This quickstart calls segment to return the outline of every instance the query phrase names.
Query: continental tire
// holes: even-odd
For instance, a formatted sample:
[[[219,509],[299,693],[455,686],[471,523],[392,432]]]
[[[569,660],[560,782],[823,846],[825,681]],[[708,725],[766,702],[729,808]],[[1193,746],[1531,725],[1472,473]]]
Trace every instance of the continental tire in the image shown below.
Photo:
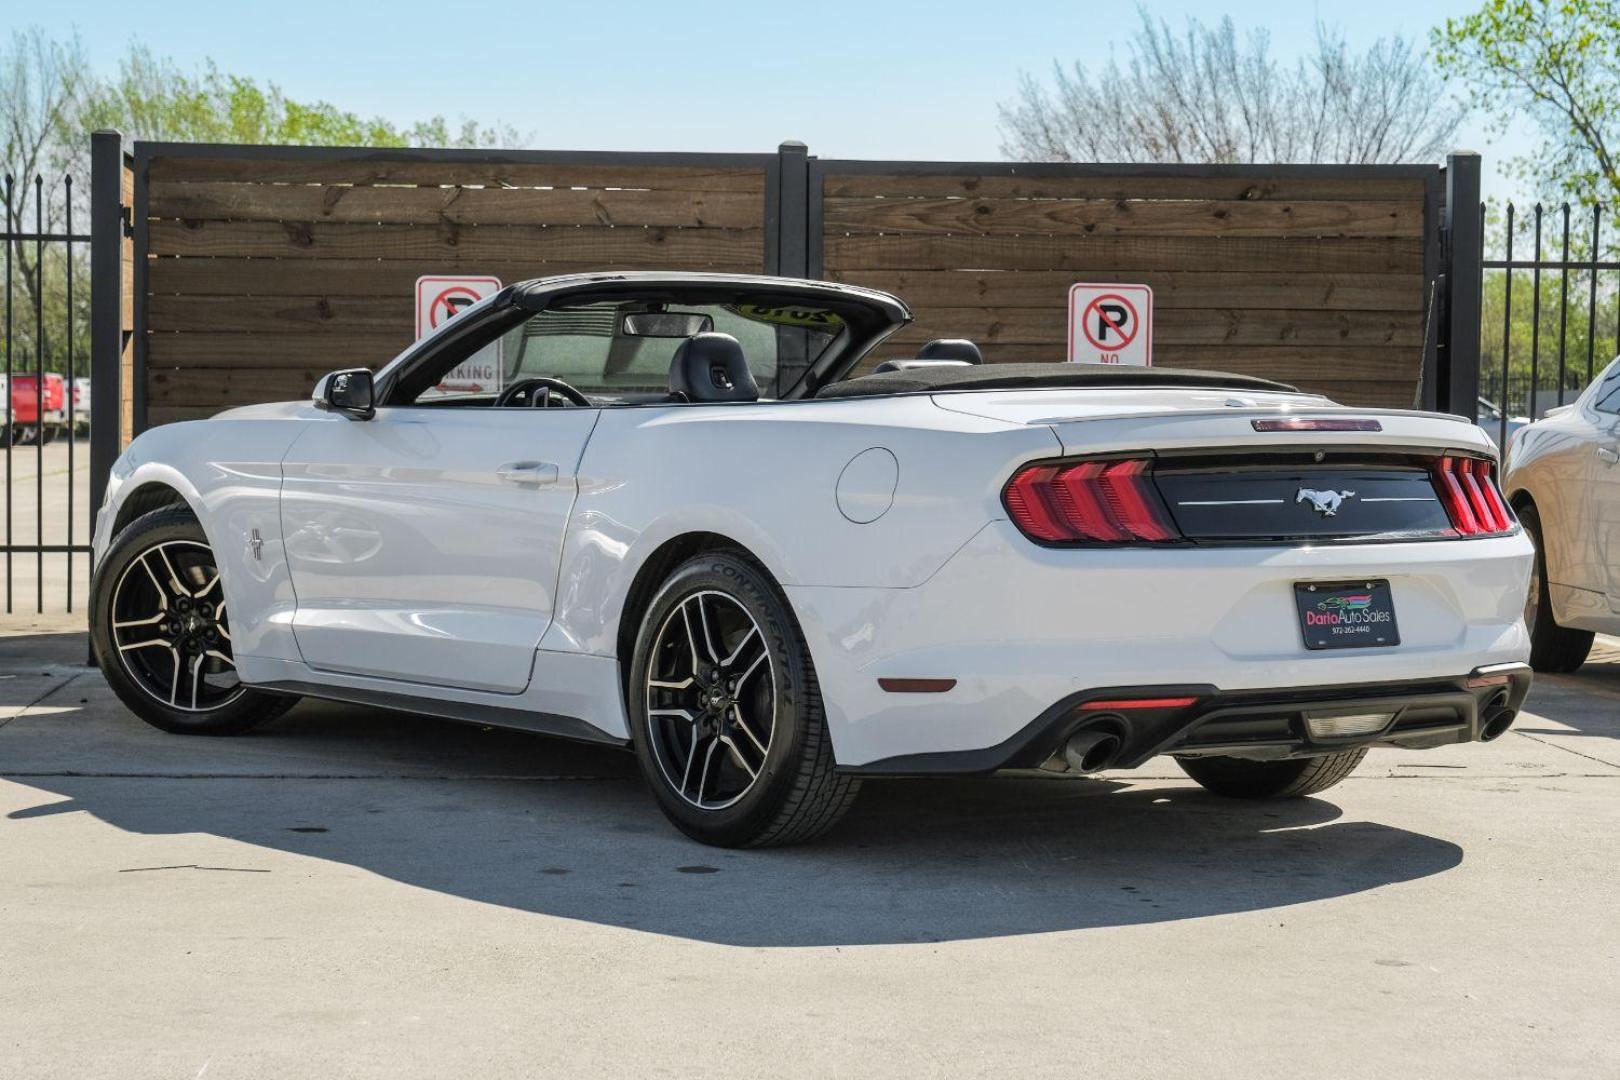
[[[739,553],[719,551],[692,558],[672,571],[647,609],[639,629],[628,677],[628,700],[636,755],[661,809],[679,829],[703,843],[728,847],[761,847],[807,842],[831,829],[855,799],[859,780],[837,773],[814,668],[802,634],[784,596],[765,571]]]

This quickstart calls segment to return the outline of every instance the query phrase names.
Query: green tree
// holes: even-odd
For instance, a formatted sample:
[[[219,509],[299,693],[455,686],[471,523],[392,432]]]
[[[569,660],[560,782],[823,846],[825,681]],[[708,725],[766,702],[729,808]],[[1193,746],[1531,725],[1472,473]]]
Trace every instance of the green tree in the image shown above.
[[[1595,275],[1584,269],[1561,269],[1564,206],[1543,206],[1540,259],[1554,264],[1540,270],[1491,268],[1484,272],[1481,329],[1481,394],[1493,402],[1505,402],[1511,415],[1528,414],[1533,390],[1542,410],[1560,400],[1570,401],[1620,350],[1620,293],[1606,270]],[[1535,206],[1516,207],[1512,222],[1512,258],[1519,262],[1537,259]],[[1593,207],[1569,206],[1570,234],[1569,261],[1577,265],[1592,258],[1591,234]],[[1507,259],[1507,208],[1491,203],[1486,212],[1486,259]]]
[[[523,139],[509,125],[483,126],[466,120],[453,130],[441,115],[403,127],[378,116],[367,117],[325,101],[300,101],[288,98],[279,86],[220,71],[211,60],[195,72],[188,72],[167,59],[155,57],[148,48],[136,44],[126,53],[116,77],[94,83],[71,121],[78,136],[99,128],[116,128],[130,138],[143,140],[259,144],[393,147],[406,146],[498,146],[518,144]]]
[[[496,147],[520,145],[525,139],[507,125],[487,126],[465,119],[453,125],[438,115],[403,127],[381,117],[367,117],[325,101],[292,100],[276,85],[220,71],[211,61],[189,71],[139,45],[130,47],[115,73],[98,76],[77,36],[54,41],[37,28],[26,28],[0,41],[0,166],[8,180],[0,179],[7,232],[66,233],[70,211],[74,233],[89,231],[89,135],[94,130],[112,127],[137,140],[315,145]],[[4,340],[17,370],[67,371],[69,353],[77,375],[88,374],[89,277],[87,244],[76,244],[70,261],[65,244],[15,240],[0,250],[10,261],[14,312]],[[71,313],[67,298],[69,273],[75,284]]]
[[[9,42],[0,47],[0,148],[5,229],[12,233],[59,233],[65,230],[70,197],[82,206],[87,192],[71,193],[63,178],[71,166],[73,150],[63,141],[94,79],[80,40],[52,41],[36,28],[12,31]],[[84,346],[82,314],[88,309],[87,255],[81,246],[74,259],[79,294],[74,296],[75,318],[69,319],[66,282],[69,262],[61,244],[15,240],[4,246],[4,261],[10,279],[6,282],[11,318],[3,349],[19,372],[34,369],[42,360],[48,369],[63,370],[70,326],[79,329],[75,352]],[[75,220],[75,229],[84,230],[88,218]],[[87,371],[87,360],[75,365]]]
[[[1522,116],[1531,117],[1540,130],[1541,143],[1536,152],[1512,163],[1517,172],[1540,190],[1587,203],[1620,197],[1620,18],[1618,0],[1488,0],[1477,13],[1448,20],[1430,33],[1437,64],[1447,79],[1467,86],[1473,104],[1493,117],[1500,131]]]

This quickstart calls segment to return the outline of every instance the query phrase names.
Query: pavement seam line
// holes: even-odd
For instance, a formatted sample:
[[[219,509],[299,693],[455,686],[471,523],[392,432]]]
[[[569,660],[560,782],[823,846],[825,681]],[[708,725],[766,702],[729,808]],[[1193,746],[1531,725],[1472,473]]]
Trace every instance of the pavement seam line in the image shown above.
[[[1552,748],[1572,754],[1578,757],[1614,768],[1620,769],[1620,763],[1613,762],[1566,747],[1542,738],[1521,731],[1513,733],[1519,736]]]

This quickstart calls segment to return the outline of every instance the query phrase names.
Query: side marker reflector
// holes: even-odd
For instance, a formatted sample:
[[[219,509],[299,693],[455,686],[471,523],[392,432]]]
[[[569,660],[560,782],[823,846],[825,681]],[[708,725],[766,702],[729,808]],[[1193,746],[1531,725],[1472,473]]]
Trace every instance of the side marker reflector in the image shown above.
[[[957,680],[946,678],[878,678],[878,684],[882,690],[894,693],[942,693],[953,689]]]

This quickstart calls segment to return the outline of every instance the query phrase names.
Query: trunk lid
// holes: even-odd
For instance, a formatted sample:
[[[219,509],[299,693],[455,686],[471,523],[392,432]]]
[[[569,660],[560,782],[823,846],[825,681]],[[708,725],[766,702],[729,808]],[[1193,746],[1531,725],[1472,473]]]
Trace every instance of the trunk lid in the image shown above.
[[[1097,389],[935,394],[934,401],[942,409],[1052,430],[1061,444],[1061,457],[1150,458],[1149,481],[1182,539],[1193,543],[1334,542],[1452,537],[1459,534],[1444,497],[1443,458],[1495,459],[1494,445],[1478,427],[1460,417],[1400,410],[1346,408],[1319,396],[1296,393],[1193,388]],[[1355,430],[1272,429],[1279,422],[1308,424],[1311,420],[1355,422]],[[1495,484],[1489,471],[1473,477],[1474,484]]]
[[[940,409],[1022,425],[1051,427],[1067,455],[1141,449],[1162,453],[1183,450],[1228,448],[1245,452],[1339,447],[1473,450],[1495,456],[1494,446],[1480,428],[1465,418],[1440,413],[1341,406],[1319,395],[1268,391],[1191,388],[1088,388],[935,393],[931,398]],[[1377,431],[1257,431],[1253,421],[1283,417],[1369,419],[1377,422]]]

